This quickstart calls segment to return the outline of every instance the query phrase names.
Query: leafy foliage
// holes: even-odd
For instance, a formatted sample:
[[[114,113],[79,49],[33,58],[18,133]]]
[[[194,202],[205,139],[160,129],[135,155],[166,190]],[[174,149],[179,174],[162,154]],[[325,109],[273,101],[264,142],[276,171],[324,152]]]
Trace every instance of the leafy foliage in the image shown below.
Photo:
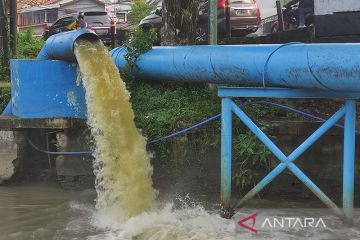
[[[125,55],[125,59],[127,62],[128,66],[130,69],[134,67],[137,59],[140,55],[148,51],[152,48],[154,42],[157,36],[156,30],[154,29],[145,30],[139,27],[137,27],[128,40],[124,44],[127,48],[127,54]]]
[[[219,99],[216,94],[216,90],[209,90],[205,85],[194,86],[190,86],[186,84],[162,83],[161,82],[149,83],[134,80],[126,83],[131,93],[131,99],[136,118],[135,119],[138,127],[141,128],[150,139],[157,138],[164,135],[169,134],[196,123],[214,115],[220,112],[220,108]]]
[[[38,39],[33,36],[33,32],[31,28],[26,31],[27,32],[21,32],[23,31],[18,32],[18,40],[17,55],[15,56],[11,56],[11,58],[27,59],[31,59],[36,57],[38,53],[44,45],[44,41],[40,39]],[[1,60],[0,67],[0,81],[7,82],[11,81],[10,80],[10,74],[9,67],[7,66],[2,66],[2,62]],[[4,52],[0,51],[0,59],[3,59],[3,53]]]
[[[254,184],[259,176],[259,172],[262,170],[268,170],[271,168],[271,164],[272,160],[271,153],[266,147],[266,146],[259,141],[256,136],[249,131],[247,131],[238,135],[234,142],[235,142],[234,146],[235,150],[234,152],[235,156],[235,173],[233,176],[234,184],[240,191],[249,187]],[[262,130],[265,131],[270,129],[270,125],[262,124]]]
[[[11,92],[9,83],[4,83],[0,84],[0,113],[4,110],[9,101],[11,97]]]
[[[31,59],[36,57],[43,46],[45,42],[41,39],[38,39],[33,36],[33,32],[31,28],[30,28],[25,32],[20,31],[18,34],[18,49],[17,53],[16,58],[23,59]]]
[[[132,6],[132,10],[129,14],[129,18],[131,19],[137,24],[144,18],[150,14],[151,12],[152,11],[156,9],[156,4],[148,4],[144,1],[146,0],[135,0],[133,5]]]
[[[9,68],[8,66],[3,64],[3,52],[4,51],[0,50],[0,81],[5,82],[9,82],[10,80],[10,73]]]

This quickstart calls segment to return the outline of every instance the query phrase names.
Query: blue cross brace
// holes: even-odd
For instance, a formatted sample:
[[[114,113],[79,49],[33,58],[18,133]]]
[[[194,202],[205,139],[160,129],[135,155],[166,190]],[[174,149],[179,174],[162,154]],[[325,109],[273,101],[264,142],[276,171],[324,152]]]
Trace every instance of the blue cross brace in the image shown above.
[[[240,200],[239,205],[240,207],[248,200],[252,198],[277,177],[281,173],[287,168],[338,216],[344,219],[346,223],[352,224],[353,220],[354,198],[355,147],[355,143],[356,103],[354,99],[360,98],[360,94],[352,92],[337,92],[314,90],[291,89],[279,88],[240,88],[218,87],[218,94],[222,99],[221,141],[221,203],[226,205],[230,203],[231,195],[231,185],[232,145],[232,115],[235,114],[279,160],[281,162],[276,167],[249,192]],[[245,112],[232,101],[233,97],[276,98],[342,98],[346,100],[346,104],[342,107],[330,118],[325,122],[289,155],[285,155],[255,123],[249,118]],[[293,163],[300,156],[333,126],[344,117],[344,140],[343,195],[343,209],[341,209],[308,177]]]

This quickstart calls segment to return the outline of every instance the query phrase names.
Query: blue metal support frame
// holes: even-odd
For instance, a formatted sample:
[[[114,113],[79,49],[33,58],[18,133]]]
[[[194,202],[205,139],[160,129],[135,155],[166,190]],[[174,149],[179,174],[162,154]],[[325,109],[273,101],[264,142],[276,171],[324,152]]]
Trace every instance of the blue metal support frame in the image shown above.
[[[221,146],[223,146],[221,149],[221,160],[222,158],[221,165],[221,202],[228,204],[230,200],[231,196],[231,170],[232,148],[232,115],[231,106],[232,100],[229,98],[222,98],[222,107],[221,130]]]
[[[307,90],[279,88],[241,88],[219,87],[218,94],[222,98],[222,102],[221,165],[221,202],[226,205],[229,204],[231,196],[231,167],[232,155],[231,151],[232,145],[232,112],[236,115],[280,161],[280,164],[276,167],[248,193],[241,200],[238,206],[242,206],[245,202],[253,197],[265,187],[287,168],[302,182],[322,201],[339,216],[344,219],[349,224],[353,223],[354,187],[355,143],[356,104],[355,99],[360,99],[360,94],[355,92],[336,92],[313,90]],[[287,157],[246,114],[246,113],[230,99],[234,97],[248,97],[295,98],[341,98],[346,99],[346,104],[313,133]],[[294,164],[294,161],[310,147],[333,126],[343,118],[345,119],[344,138],[343,201],[343,208],[342,210],[307,176]]]
[[[356,120],[356,102],[353,100],[348,100],[345,106],[346,110],[345,117],[344,140],[344,154],[343,177],[343,206],[346,222],[351,223],[353,218],[354,198],[354,189],[355,157],[355,134],[356,128],[355,130]]]

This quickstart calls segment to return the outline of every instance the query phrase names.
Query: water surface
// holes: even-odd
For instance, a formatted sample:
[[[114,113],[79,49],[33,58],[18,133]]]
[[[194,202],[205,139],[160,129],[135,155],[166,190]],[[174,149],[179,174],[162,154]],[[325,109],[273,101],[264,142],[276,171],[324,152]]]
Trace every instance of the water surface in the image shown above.
[[[259,207],[264,206],[268,208],[244,209],[240,211],[232,221],[220,218],[216,210],[206,210],[198,204],[193,202],[189,199],[177,200],[177,208],[170,202],[162,202],[158,209],[123,221],[99,214],[95,209],[95,202],[96,194],[94,190],[88,190],[81,192],[64,191],[55,183],[36,183],[13,186],[0,186],[0,240],[27,240],[31,239],[48,240],[68,240],[72,239],[87,240],[125,240],[129,239],[136,240],[146,239],[153,240],[191,239],[196,240],[221,239],[275,239],[279,240],[294,239],[332,239],[336,240],[349,239],[353,240],[360,239],[360,211],[356,211],[356,217],[355,226],[350,228],[344,226],[340,220],[329,211],[324,209],[288,209],[301,203],[283,203],[287,209],[270,209],[269,206],[276,207],[282,205],[279,203],[287,200],[275,201],[254,200],[253,205]],[[282,216],[315,217],[323,217],[328,228],[302,228],[298,225],[294,228],[272,228],[268,226],[261,228],[261,224],[266,217],[273,218]],[[258,213],[257,221],[254,227],[258,230],[258,235],[236,226],[237,221],[255,213]],[[252,222],[247,222],[250,226]]]

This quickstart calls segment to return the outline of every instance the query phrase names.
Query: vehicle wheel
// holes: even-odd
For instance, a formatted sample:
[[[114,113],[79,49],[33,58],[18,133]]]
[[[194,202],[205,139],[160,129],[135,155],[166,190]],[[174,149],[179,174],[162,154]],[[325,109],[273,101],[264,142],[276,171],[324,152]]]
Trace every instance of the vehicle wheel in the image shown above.
[[[208,42],[208,37],[207,28],[206,28],[203,26],[199,27],[198,26],[196,33],[195,39],[195,43],[198,45],[205,44]]]

